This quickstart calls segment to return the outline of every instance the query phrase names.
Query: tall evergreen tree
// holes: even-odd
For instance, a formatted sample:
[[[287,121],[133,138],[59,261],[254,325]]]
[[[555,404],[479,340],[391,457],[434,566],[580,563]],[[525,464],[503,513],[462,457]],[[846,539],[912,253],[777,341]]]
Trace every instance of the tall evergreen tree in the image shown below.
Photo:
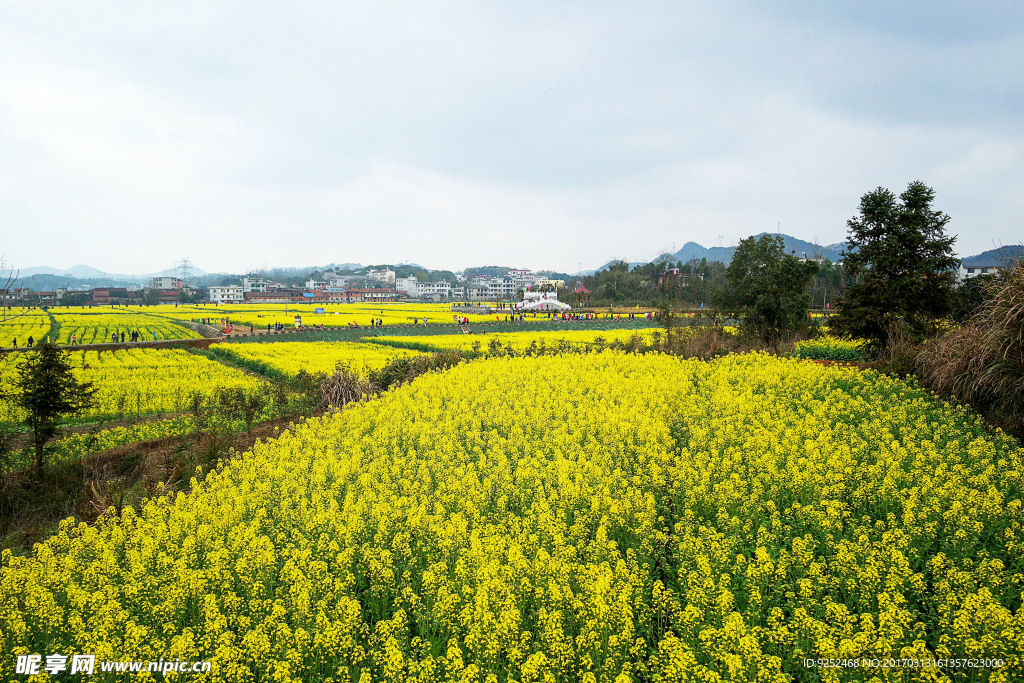
[[[78,382],[64,351],[54,344],[42,341],[37,347],[35,352],[30,352],[20,366],[16,382],[19,393],[16,400],[26,411],[25,422],[31,430],[36,453],[36,472],[42,473],[47,442],[57,433],[57,422],[61,417],[79,412],[92,404],[94,390],[90,383]]]
[[[848,221],[848,247],[844,254],[844,269],[848,283],[837,314],[829,324],[839,332],[866,339],[877,349],[886,348],[898,329],[916,339],[929,333],[938,319],[951,312],[954,302],[955,268],[958,262],[953,252],[954,237],[946,236],[945,227],[950,219],[948,215],[932,208],[935,191],[920,181],[913,181],[898,198],[887,189],[881,187],[862,196],[858,214]]]

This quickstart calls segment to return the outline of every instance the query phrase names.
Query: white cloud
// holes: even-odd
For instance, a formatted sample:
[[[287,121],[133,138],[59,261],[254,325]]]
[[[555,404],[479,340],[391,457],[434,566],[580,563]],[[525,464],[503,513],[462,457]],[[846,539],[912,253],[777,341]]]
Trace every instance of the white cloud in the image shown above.
[[[111,271],[156,270],[185,255],[207,270],[338,261],[416,261],[435,268],[497,263],[572,270],[605,262],[610,255],[648,259],[674,242],[728,243],[775,226],[801,238],[840,241],[861,194],[881,184],[898,192],[916,178],[936,187],[937,207],[950,213],[964,254],[1020,239],[1022,148],[1022,12],[982,8],[965,19],[955,7],[931,5],[925,30],[901,11],[851,18],[845,9],[814,3],[697,2],[632,5],[551,3],[311,4],[194,3],[175,6],[0,2],[0,252],[20,265],[87,263]]]

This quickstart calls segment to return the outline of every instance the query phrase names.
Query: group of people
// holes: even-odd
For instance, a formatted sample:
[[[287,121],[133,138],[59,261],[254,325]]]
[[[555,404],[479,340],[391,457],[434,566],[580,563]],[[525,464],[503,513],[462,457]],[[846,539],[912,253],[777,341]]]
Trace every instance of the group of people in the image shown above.
[[[110,343],[126,343],[126,341],[137,342],[141,340],[141,334],[138,330],[134,330],[127,334],[124,331],[111,333]],[[81,343],[77,337],[77,333],[72,333],[69,341],[69,345],[80,345]],[[26,341],[26,345],[30,348],[34,346],[36,342],[33,336],[29,335]],[[16,337],[12,339],[12,346],[18,349],[18,340]],[[156,331],[152,331],[153,341],[157,340]]]
[[[126,341],[135,342],[140,342],[142,334],[137,330],[132,330],[127,336],[124,331],[111,333],[110,343],[126,343]],[[72,333],[69,345],[81,345],[77,337],[77,333]],[[152,332],[153,341],[157,341],[157,336],[155,331]]]

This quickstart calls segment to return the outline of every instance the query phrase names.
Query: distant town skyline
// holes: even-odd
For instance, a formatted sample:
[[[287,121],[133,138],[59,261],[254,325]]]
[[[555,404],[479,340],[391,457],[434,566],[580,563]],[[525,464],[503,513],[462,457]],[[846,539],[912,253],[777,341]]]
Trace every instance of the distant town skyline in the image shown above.
[[[301,265],[315,260],[396,263],[413,260],[440,270],[501,263],[572,273],[612,260],[647,261],[674,244],[730,245],[751,234],[776,231],[821,244],[840,242],[863,194],[881,185],[897,193],[918,178],[936,190],[935,207],[949,214],[958,254],[969,255],[1022,240],[1024,156],[1024,4],[989,2],[820,3],[804,0],[768,5],[745,0],[669,3],[497,3],[278,4],[221,1],[181,7],[59,1],[46,5],[0,1],[0,256],[15,267],[88,265],[107,272],[156,273],[186,255],[203,269],[245,273],[270,262]]]

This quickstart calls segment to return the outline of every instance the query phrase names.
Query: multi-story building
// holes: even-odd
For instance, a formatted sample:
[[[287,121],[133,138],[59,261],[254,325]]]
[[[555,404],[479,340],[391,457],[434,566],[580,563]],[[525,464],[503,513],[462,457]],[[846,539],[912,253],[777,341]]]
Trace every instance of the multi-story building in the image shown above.
[[[160,277],[153,277],[151,280],[151,287],[160,290],[181,290],[185,284],[182,279],[169,276],[162,276]]]
[[[405,292],[408,296],[413,297],[418,296],[418,278],[415,276],[408,276],[410,277],[396,278],[395,285],[395,290]]]
[[[367,274],[367,279],[382,282],[391,287],[394,287],[396,283],[396,275],[395,271],[388,269],[382,270],[370,270]]]
[[[404,278],[397,278],[395,290],[406,293],[410,297],[435,299],[440,298],[449,298],[451,295],[451,285],[447,281],[427,282],[419,282],[416,276],[412,276]]]
[[[529,283],[534,281],[535,276],[531,270],[527,269],[510,269],[508,272],[506,277],[518,283]]]
[[[417,296],[420,298],[429,298],[434,299],[445,298],[449,298],[451,293],[451,285],[445,281],[440,281],[436,282],[431,282],[417,283]]]
[[[494,277],[479,277],[471,279],[466,289],[467,298],[474,300],[496,300],[507,299],[515,295],[518,290],[523,287],[523,284],[507,277],[498,278]]]
[[[345,301],[349,303],[364,302],[395,301],[398,297],[398,292],[389,288],[353,288],[345,291]]]
[[[243,293],[256,292],[264,293],[268,291],[268,281],[262,278],[255,278],[243,277],[242,283]]]
[[[244,294],[242,285],[229,285],[227,286],[215,286],[209,288],[209,299],[211,303],[221,304],[238,303],[242,303],[244,299]]]

